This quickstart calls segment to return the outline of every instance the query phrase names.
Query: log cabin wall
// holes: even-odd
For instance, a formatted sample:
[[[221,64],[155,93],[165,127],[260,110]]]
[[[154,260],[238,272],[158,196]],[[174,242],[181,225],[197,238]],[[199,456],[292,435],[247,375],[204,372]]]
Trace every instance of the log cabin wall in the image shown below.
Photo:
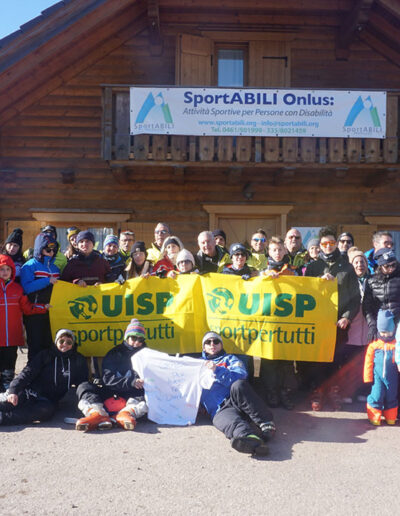
[[[255,46],[268,40],[281,41],[290,46],[290,86],[302,88],[397,89],[400,83],[400,67],[371,48],[367,42],[357,38],[349,47],[347,60],[337,60],[335,32],[327,29],[296,30],[277,33],[193,30],[190,25],[184,30],[178,24],[177,14],[161,10],[162,44],[153,40],[144,22],[140,18],[130,29],[135,36],[127,38],[128,28],[115,25],[119,33],[88,53],[86,63],[77,62],[57,87],[49,87],[48,93],[3,123],[0,130],[1,175],[0,180],[0,221],[2,229],[6,220],[32,220],[32,211],[50,210],[117,211],[132,213],[127,225],[138,229],[138,237],[145,236],[148,244],[154,222],[166,220],[188,247],[195,249],[196,234],[209,227],[209,217],[202,205],[207,204],[229,203],[242,206],[271,204],[293,205],[293,209],[288,213],[287,226],[318,226],[328,223],[346,227],[365,225],[364,213],[397,214],[398,189],[397,110],[393,113],[396,144],[391,167],[386,163],[384,157],[354,164],[346,162],[348,154],[364,152],[356,141],[349,150],[345,141],[325,142],[321,152],[337,155],[336,164],[326,167],[322,161],[307,166],[306,151],[307,142],[297,142],[294,148],[285,155],[271,159],[269,167],[255,166],[244,159],[239,171],[217,166],[213,161],[191,163],[189,167],[168,166],[165,162],[138,160],[118,169],[103,158],[103,97],[103,84],[121,85],[174,84],[176,76],[176,58],[178,34],[194,31],[197,36],[208,36],[212,41],[253,42]],[[369,152],[381,154],[383,143],[375,140]],[[272,157],[276,152],[276,143],[270,139]],[[337,23],[341,13],[332,15]],[[257,149],[253,146],[248,152],[254,153]],[[295,158],[285,159],[293,152]]]

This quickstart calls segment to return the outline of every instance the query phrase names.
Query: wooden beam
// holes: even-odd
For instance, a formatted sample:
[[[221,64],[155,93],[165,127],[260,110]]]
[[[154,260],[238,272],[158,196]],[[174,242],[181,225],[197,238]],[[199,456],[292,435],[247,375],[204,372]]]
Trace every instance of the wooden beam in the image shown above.
[[[337,60],[347,60],[350,52],[349,48],[357,33],[361,32],[365,27],[368,21],[372,5],[375,0],[356,0],[353,7],[343,21],[338,30],[336,41],[336,46],[335,51]]]
[[[383,56],[388,60],[392,62],[397,66],[400,66],[400,53],[386,44],[382,42],[382,40],[369,31],[366,30],[361,32],[358,36],[361,40]]]
[[[179,166],[177,166],[173,168],[173,180],[174,184],[181,185],[183,185],[185,182],[185,167]]]
[[[395,180],[398,174],[399,169],[395,168],[388,168],[384,169],[379,169],[373,172],[365,179],[364,184],[365,187],[373,189],[387,184]]]
[[[126,167],[114,166],[112,166],[111,169],[114,179],[117,183],[121,185],[125,185],[128,184],[128,172]]]
[[[163,48],[163,42],[161,37],[160,22],[159,4],[158,0],[147,0],[147,5],[148,27],[149,33],[150,51],[151,55],[161,55]]]
[[[278,169],[274,174],[273,185],[276,186],[281,186],[289,183],[293,181],[295,177],[295,168],[293,167],[285,167]]]
[[[233,167],[235,168],[231,168],[228,172],[228,184],[231,185],[238,184],[240,181],[242,177],[243,169],[242,167]]]

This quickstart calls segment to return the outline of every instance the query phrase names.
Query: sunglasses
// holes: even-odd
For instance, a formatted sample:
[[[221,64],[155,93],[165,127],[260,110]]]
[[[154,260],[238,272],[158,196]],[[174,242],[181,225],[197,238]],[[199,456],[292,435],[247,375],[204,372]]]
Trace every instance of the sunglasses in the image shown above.
[[[212,339],[207,339],[204,343],[205,345],[209,345],[213,344],[217,345],[218,344],[222,344],[222,342],[218,339],[210,338]]]
[[[159,230],[155,231],[155,235],[156,234],[164,235],[168,233],[168,231],[166,230]]]
[[[339,242],[345,244],[349,244],[349,245],[353,243],[351,240],[341,239],[340,238]]]
[[[395,269],[397,264],[397,262],[393,262],[389,263],[381,266],[384,267],[386,269]]]
[[[64,338],[61,338],[57,341],[61,344],[64,344],[73,345],[73,339],[72,339],[68,337]]]
[[[47,252],[53,252],[55,251],[54,247],[49,247],[47,246],[43,249]]]
[[[298,236],[291,235],[286,238],[291,239],[293,239],[300,240],[301,238],[302,237]]]
[[[246,257],[248,256],[244,253],[238,252],[240,253],[235,253],[232,257],[236,256],[237,257]]]
[[[143,337],[137,337],[133,335],[130,335],[130,336],[133,340],[134,341],[138,342],[142,344],[145,342],[145,338]]]
[[[325,247],[332,246],[336,245],[336,241],[334,240],[329,240],[331,241],[321,242],[320,241],[320,246]]]
[[[256,242],[262,242],[262,243],[266,242],[266,238],[253,238],[252,240]]]

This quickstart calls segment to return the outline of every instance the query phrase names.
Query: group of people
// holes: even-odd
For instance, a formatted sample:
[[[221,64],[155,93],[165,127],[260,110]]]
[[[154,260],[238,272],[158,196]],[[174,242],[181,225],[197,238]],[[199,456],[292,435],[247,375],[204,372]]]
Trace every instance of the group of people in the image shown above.
[[[7,237],[0,254],[0,283],[2,287],[0,306],[1,327],[0,356],[0,390],[5,398],[0,404],[0,424],[10,424],[32,421],[31,404],[41,408],[33,416],[39,420],[47,418],[54,412],[57,400],[73,385],[77,386],[79,405],[85,417],[77,422],[77,429],[109,428],[114,422],[126,429],[133,429],[137,418],[146,413],[142,380],[136,376],[130,365],[130,357],[145,345],[145,330],[135,319],[125,333],[124,342],[110,351],[103,361],[102,389],[88,381],[87,370],[76,349],[74,333],[69,329],[58,330],[54,344],[51,335],[48,312],[52,287],[60,279],[83,287],[116,281],[122,283],[130,278],[151,276],[175,278],[180,274],[204,274],[209,272],[236,275],[245,280],[255,276],[278,278],[282,275],[319,277],[327,281],[338,279],[338,313],[335,355],[332,363],[297,363],[280,360],[262,360],[261,377],[265,387],[265,402],[254,393],[246,380],[247,373],[239,358],[217,360],[225,354],[221,337],[217,333],[203,339],[203,355],[209,362],[222,397],[214,397],[215,387],[202,400],[215,425],[231,438],[233,448],[263,454],[266,436],[270,438],[274,432],[273,418],[267,406],[292,409],[299,381],[309,389],[312,409],[318,411],[328,402],[335,411],[355,395],[364,400],[366,391],[362,384],[363,369],[365,382],[375,381],[367,400],[368,419],[374,424],[380,424],[382,413],[389,424],[397,418],[397,364],[400,360],[400,351],[396,354],[395,330],[400,316],[400,267],[393,250],[393,238],[389,231],[377,231],[372,238],[373,248],[365,253],[355,247],[353,236],[347,232],[337,236],[334,227],[322,227],[318,238],[310,240],[304,248],[300,231],[291,227],[284,238],[273,236],[268,239],[264,229],[257,229],[248,243],[234,242],[227,248],[226,236],[223,230],[203,231],[198,236],[198,251],[193,255],[165,222],[155,226],[153,243],[148,249],[143,241],[136,241],[133,231],[122,231],[119,236],[109,235],[105,238],[102,252],[96,249],[94,233],[74,227],[68,229],[69,247],[63,254],[60,250],[55,226],[45,226],[35,240],[34,247],[23,253],[22,230],[16,229]],[[28,364],[21,374],[14,379],[17,347],[25,344],[22,314],[28,348]],[[261,435],[252,434],[242,413],[244,407],[253,407],[247,415],[261,430]],[[396,371],[389,377],[391,355]],[[242,396],[253,401],[241,404]],[[44,390],[40,387],[42,380],[47,386]],[[369,343],[368,350],[364,367],[364,355]]]

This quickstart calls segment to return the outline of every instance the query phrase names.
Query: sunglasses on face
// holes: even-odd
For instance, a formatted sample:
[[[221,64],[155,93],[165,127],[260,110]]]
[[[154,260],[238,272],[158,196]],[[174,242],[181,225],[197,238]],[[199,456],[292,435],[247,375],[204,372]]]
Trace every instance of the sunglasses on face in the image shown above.
[[[168,231],[166,230],[156,230],[155,233],[156,234],[164,235],[168,233]]]
[[[256,242],[262,242],[262,243],[266,242],[266,238],[253,238],[252,240]]]
[[[290,235],[289,234],[288,239],[294,239],[299,240],[301,237],[300,236]]]
[[[72,339],[67,337],[65,338],[64,339],[63,337],[58,340],[58,343],[62,344],[73,345],[73,341]]]
[[[352,241],[351,240],[341,239],[338,241],[343,244],[346,244],[351,245],[352,243]]]
[[[141,337],[131,336],[132,340],[138,342],[142,344],[145,342],[145,338],[143,337]]]
[[[335,246],[336,245],[336,241],[334,240],[330,240],[332,241],[320,242],[320,246],[325,247],[331,246]]]
[[[383,265],[382,266],[383,268],[388,269],[395,269],[397,264],[397,262],[393,262]]]
[[[203,343],[206,345],[207,345],[216,344],[214,345],[222,344],[222,342],[220,340],[211,338],[212,339],[208,339]]]
[[[49,252],[53,252],[56,250],[52,247],[46,247],[45,246],[44,251]]]
[[[246,257],[246,254],[244,253],[236,253],[232,256],[235,257]]]

